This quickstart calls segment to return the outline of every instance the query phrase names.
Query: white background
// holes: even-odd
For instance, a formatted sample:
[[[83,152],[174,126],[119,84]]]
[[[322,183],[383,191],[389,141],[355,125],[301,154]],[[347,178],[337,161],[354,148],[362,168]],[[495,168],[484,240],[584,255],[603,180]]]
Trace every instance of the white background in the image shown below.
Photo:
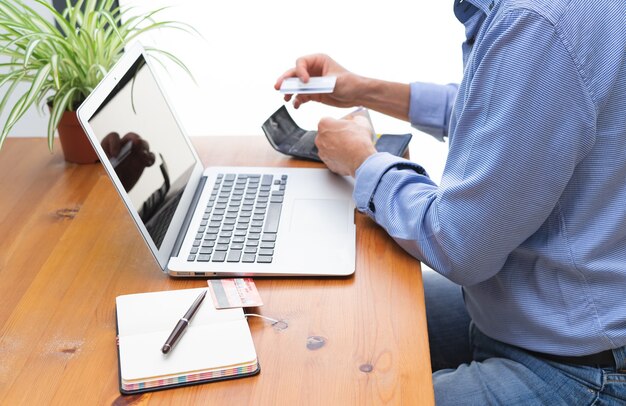
[[[223,1],[189,0],[120,0],[122,7],[134,6],[128,13],[136,13],[166,5],[173,7],[158,15],[159,20],[170,19],[186,22],[199,31],[201,35],[192,35],[170,31],[142,38],[142,42],[173,52],[187,64],[196,78],[197,86],[177,68],[170,68],[169,73],[159,75],[188,133],[192,136],[246,134],[262,136],[261,123],[283,103],[282,96],[273,89],[274,79],[293,65],[298,56],[318,52],[328,53],[345,67],[362,75],[401,82],[422,81],[441,83],[458,82],[462,75],[460,45],[463,38],[463,27],[455,18],[452,11],[453,1],[347,0],[337,1],[257,0]],[[372,113],[372,120],[377,133],[414,133],[414,139],[411,145],[411,158],[424,165],[434,179],[439,181],[448,146],[412,129],[407,123]],[[289,109],[297,123],[305,129],[316,129],[318,119],[326,114],[335,117],[343,116],[346,111],[310,103],[297,110]],[[47,115],[33,110],[14,129],[12,136],[44,136],[46,129]]]

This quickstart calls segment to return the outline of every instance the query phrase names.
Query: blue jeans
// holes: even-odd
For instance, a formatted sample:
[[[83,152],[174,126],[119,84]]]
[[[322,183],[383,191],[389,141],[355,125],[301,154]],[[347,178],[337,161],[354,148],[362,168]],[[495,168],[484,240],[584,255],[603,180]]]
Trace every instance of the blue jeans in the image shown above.
[[[437,406],[454,405],[606,405],[626,405],[626,347],[613,350],[617,367],[605,368],[562,364],[536,357],[520,348],[491,339],[476,328],[465,311],[460,287],[433,272],[424,272],[424,280],[427,316],[435,397]]]

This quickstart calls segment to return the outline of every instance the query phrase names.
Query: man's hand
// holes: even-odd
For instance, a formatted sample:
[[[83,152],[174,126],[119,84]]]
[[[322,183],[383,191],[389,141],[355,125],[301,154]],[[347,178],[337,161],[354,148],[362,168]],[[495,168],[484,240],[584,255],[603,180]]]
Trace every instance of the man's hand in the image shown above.
[[[318,125],[318,133],[316,137],[315,143],[318,149],[318,155],[328,167],[332,171],[341,175],[349,175],[354,176],[357,169],[367,158],[376,152],[372,139],[371,130],[368,120],[363,117],[358,116],[351,119],[342,119],[338,120],[330,118],[323,118]]]
[[[323,54],[315,54],[306,56],[297,59],[295,67],[288,70],[279,77],[274,86],[278,91],[284,79],[292,77],[297,77],[307,84],[311,76],[336,76],[337,78],[334,91],[332,93],[318,94],[296,94],[293,104],[295,108],[309,101],[315,101],[332,106],[339,107],[351,107],[359,105],[359,93],[363,87],[360,82],[364,79],[348,71],[328,56]],[[287,102],[292,98],[292,94],[288,94],[284,97]]]

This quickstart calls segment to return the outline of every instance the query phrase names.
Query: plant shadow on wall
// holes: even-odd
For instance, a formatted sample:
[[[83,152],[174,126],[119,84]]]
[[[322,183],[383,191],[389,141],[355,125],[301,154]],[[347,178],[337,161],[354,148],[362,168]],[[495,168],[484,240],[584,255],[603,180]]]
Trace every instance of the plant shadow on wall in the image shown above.
[[[56,128],[60,129],[59,136],[66,161],[80,163],[97,163],[97,156],[77,121],[75,111],[117,61],[124,51],[125,46],[132,42],[145,32],[165,28],[197,33],[195,29],[184,23],[173,21],[157,21],[156,17],[164,8],[142,15],[122,19],[124,12],[116,4],[115,0],[89,0],[67,1],[64,12],[58,12],[45,0],[33,0],[53,17],[54,23],[26,4],[24,0],[0,0],[0,56],[5,56],[8,60],[0,65],[0,91],[6,92],[0,101],[0,114],[7,109],[8,114],[0,135],[0,148],[13,127],[32,105],[51,109],[47,132],[48,146],[52,152]],[[172,61],[191,76],[189,69],[174,54],[152,47],[146,47],[147,54],[163,65],[162,58]],[[8,106],[9,97],[18,91],[18,83],[27,83],[26,89],[13,106]],[[66,134],[65,126],[78,131],[78,135]],[[80,144],[86,146],[86,156],[81,156]]]

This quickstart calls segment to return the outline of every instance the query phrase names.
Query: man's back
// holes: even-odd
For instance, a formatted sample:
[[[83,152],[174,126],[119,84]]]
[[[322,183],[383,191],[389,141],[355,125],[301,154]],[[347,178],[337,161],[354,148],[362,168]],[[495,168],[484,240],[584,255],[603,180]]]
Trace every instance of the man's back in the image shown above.
[[[626,166],[626,3],[622,1],[585,1],[577,0],[571,2],[556,26],[571,49],[572,58],[580,69],[580,77],[587,90],[596,114],[594,144],[590,151],[579,164],[560,202],[561,217],[571,251],[571,263],[578,273],[582,291],[581,295],[589,301],[578,306],[587,306],[588,314],[593,315],[596,323],[590,331],[604,332],[611,348],[626,345],[626,311],[623,292],[626,285]]]
[[[626,303],[623,299],[623,290],[626,285],[626,113],[626,2],[564,1],[502,0],[487,17],[474,44],[452,118],[451,159],[463,163],[462,183],[491,170],[507,182],[507,173],[517,192],[511,195],[513,202],[497,205],[502,211],[493,210],[495,232],[511,235],[528,233],[528,238],[517,243],[494,276],[466,287],[466,298],[470,314],[481,330],[493,338],[541,352],[574,355],[587,354],[626,345]],[[493,143],[484,146],[484,160],[494,160],[498,170],[473,161],[466,151],[482,147],[483,138]],[[514,163],[498,164],[499,152]],[[489,255],[498,242],[485,248],[485,255]],[[500,240],[514,245],[516,240],[505,237]],[[467,272],[479,272],[468,262]],[[478,131],[478,120],[485,120]],[[506,215],[519,220],[509,222]],[[474,191],[481,193],[477,182]]]

